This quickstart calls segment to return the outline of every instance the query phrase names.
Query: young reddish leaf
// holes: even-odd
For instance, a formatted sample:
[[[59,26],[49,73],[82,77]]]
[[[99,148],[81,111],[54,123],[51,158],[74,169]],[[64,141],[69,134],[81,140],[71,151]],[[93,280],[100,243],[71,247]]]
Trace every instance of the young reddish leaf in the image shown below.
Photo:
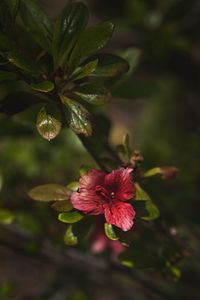
[[[55,201],[59,201],[68,200],[70,196],[71,193],[66,187],[59,184],[44,184],[46,185],[41,185],[34,188],[30,190],[28,194],[30,198],[34,199],[33,200],[46,202]]]

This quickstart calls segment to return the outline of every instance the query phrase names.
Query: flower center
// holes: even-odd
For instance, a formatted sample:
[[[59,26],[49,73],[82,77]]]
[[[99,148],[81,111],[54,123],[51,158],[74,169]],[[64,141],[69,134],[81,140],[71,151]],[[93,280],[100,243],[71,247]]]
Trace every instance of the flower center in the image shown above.
[[[112,191],[107,190],[105,187],[98,185],[95,188],[95,192],[97,195],[102,197],[104,201],[108,202],[112,202],[112,201],[115,197],[115,193]]]

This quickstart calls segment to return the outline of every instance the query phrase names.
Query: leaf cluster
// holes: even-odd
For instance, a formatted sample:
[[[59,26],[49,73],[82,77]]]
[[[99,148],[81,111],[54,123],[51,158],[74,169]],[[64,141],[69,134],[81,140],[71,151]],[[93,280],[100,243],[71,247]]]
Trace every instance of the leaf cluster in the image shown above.
[[[10,115],[20,112],[37,105],[38,109],[36,124],[38,131],[43,138],[50,140],[54,138],[59,134],[62,125],[69,126],[78,134],[82,134],[87,137],[91,135],[94,128],[91,113],[92,107],[105,104],[110,100],[111,95],[106,83],[112,78],[117,78],[129,70],[129,66],[125,59],[116,55],[108,53],[99,53],[107,44],[111,38],[114,30],[114,25],[110,22],[103,22],[88,27],[89,12],[84,3],[75,1],[67,4],[54,23],[43,9],[33,0],[2,0],[0,4],[1,25],[0,30],[0,112]]]

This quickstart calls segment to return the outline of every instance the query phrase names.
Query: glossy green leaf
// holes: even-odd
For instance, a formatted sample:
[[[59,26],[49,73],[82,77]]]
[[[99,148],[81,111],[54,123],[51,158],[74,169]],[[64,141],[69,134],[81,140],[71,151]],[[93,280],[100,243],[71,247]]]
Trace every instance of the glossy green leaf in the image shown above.
[[[147,192],[143,190],[143,188],[138,184],[140,183],[135,183],[136,191],[136,193],[135,200],[140,201],[151,201],[151,200],[150,196],[146,193]]]
[[[60,222],[69,223],[67,224],[75,223],[83,219],[84,216],[77,211],[73,211],[71,212],[64,212],[59,214],[58,216],[58,220],[62,221]]]
[[[14,221],[15,217],[13,213],[8,210],[4,209],[0,209],[0,223],[2,224],[6,224],[6,225],[10,224]]]
[[[2,0],[6,5],[12,18],[14,18],[16,15],[18,11],[19,5],[20,0]]]
[[[88,22],[89,14],[87,7],[81,2],[75,2],[77,3],[67,4],[67,5],[58,19],[56,23],[54,32],[53,37],[53,51],[54,61],[57,66],[61,66],[65,60],[68,56],[74,45],[78,37],[78,34],[84,29]]]
[[[86,108],[79,103],[62,95],[61,94],[61,99],[63,103],[67,108],[69,112],[68,120],[70,128],[74,130],[77,134],[82,134],[88,137],[92,134],[92,127],[90,119],[90,114],[86,109]]]
[[[142,217],[143,220],[148,221],[152,221],[156,219],[160,216],[160,213],[158,208],[153,202],[149,200],[150,201],[146,201],[145,204],[145,208],[149,214],[150,215]]]
[[[36,83],[32,83],[31,86],[33,90],[34,88],[34,90],[47,93],[52,91],[54,88],[55,87],[53,82],[47,81],[42,81],[44,82]]]
[[[98,60],[97,59],[92,61],[91,61],[88,63],[84,65],[79,67],[74,71],[70,77],[70,78],[72,81],[79,80],[90,75],[92,75],[92,74],[95,70],[98,64]]]
[[[143,177],[149,177],[154,176],[158,174],[161,174],[162,173],[161,168],[157,167],[150,169],[143,174]]]
[[[64,235],[64,240],[65,244],[69,246],[73,246],[77,244],[78,244],[78,238],[74,235],[73,231],[73,227],[70,225],[67,229]]]
[[[113,77],[118,76],[122,74],[127,72],[129,70],[129,66],[126,60],[116,55],[104,53],[100,53],[89,58],[91,60],[97,59],[98,61],[98,65],[95,70],[91,75],[91,76],[106,77]]]
[[[111,224],[105,223],[104,226],[105,233],[107,237],[111,240],[117,240],[119,239],[116,235],[114,231],[113,226]]]
[[[67,212],[72,210],[73,208],[69,200],[66,200],[62,201],[57,201],[50,206],[56,211],[59,212]]]
[[[40,74],[41,72],[41,71],[38,65],[33,61],[29,59],[20,53],[9,52],[6,56],[7,56],[8,61],[15,66],[21,69],[27,73],[34,74]]]
[[[72,92],[78,96],[83,100],[91,104],[96,105],[101,105],[106,103],[110,100],[111,96],[110,92],[104,87],[99,85],[89,83],[85,83],[76,87]]]
[[[17,79],[17,74],[16,74],[12,72],[4,71],[0,71],[0,82],[7,81],[12,81]]]
[[[70,182],[67,186],[67,188],[71,191],[77,191],[79,187],[79,182]]]
[[[50,20],[46,13],[44,12],[42,8],[35,3],[35,1],[29,0],[21,0],[20,7],[20,13],[25,25],[26,25],[27,29],[33,37],[36,42],[44,49],[48,52],[51,52],[52,29],[52,25]]]
[[[43,138],[49,140],[49,141],[53,139],[60,133],[61,127],[61,114],[59,110],[54,106],[44,106],[39,112],[37,117],[36,126],[39,133]]]
[[[33,200],[46,202],[55,201],[59,201],[68,200],[71,193],[66,187],[59,184],[44,184],[46,185],[41,185],[34,188],[30,190],[28,194],[30,198],[34,199]]]
[[[91,55],[105,47],[108,42],[111,38],[113,33],[114,27],[113,23],[107,22],[103,22],[91,27],[87,28],[80,36],[76,45],[75,49],[78,53],[80,57],[80,58]]]

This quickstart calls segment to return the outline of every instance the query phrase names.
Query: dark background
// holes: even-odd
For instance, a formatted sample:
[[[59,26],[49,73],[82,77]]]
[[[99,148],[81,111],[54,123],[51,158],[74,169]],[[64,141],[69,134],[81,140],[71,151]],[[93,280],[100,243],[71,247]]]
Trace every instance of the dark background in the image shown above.
[[[134,72],[124,83],[113,89],[113,99],[105,111],[113,123],[109,141],[114,145],[120,143],[125,132],[129,131],[133,148],[141,151],[144,157],[144,165],[146,169],[156,166],[175,165],[179,170],[178,178],[169,182],[154,179],[145,186],[152,197],[161,208],[161,215],[177,233],[185,237],[185,244],[193,250],[180,264],[182,276],[178,282],[160,277],[153,278],[151,289],[148,287],[149,281],[138,281],[134,276],[124,277],[115,272],[105,275],[98,267],[68,268],[57,267],[52,263],[25,256],[16,249],[12,249],[5,245],[0,245],[0,299],[26,300],[24,299],[77,300],[92,299],[96,300],[129,299],[143,300],[150,299],[199,299],[200,266],[199,261],[199,218],[200,166],[199,162],[200,144],[200,103],[200,2],[196,0],[108,0],[87,0],[86,2],[91,10],[91,24],[103,20],[113,21],[116,26],[114,36],[106,50],[115,53],[123,53],[134,46],[139,52],[139,60]],[[38,135],[33,125],[20,122],[19,117],[8,118],[1,115],[0,136],[0,170],[2,189],[0,193],[0,206],[15,211],[18,216],[17,230],[21,230],[28,238],[31,234],[55,237],[60,248],[62,228],[56,221],[56,216],[47,205],[36,205],[26,196],[28,189],[37,184],[52,182],[64,184],[78,178],[79,168],[83,162],[96,166],[73,133],[64,128],[62,134],[50,144]],[[41,4],[54,19],[67,1],[41,1]],[[154,281],[162,288],[160,293],[154,286]],[[149,246],[144,244],[143,252]]]

